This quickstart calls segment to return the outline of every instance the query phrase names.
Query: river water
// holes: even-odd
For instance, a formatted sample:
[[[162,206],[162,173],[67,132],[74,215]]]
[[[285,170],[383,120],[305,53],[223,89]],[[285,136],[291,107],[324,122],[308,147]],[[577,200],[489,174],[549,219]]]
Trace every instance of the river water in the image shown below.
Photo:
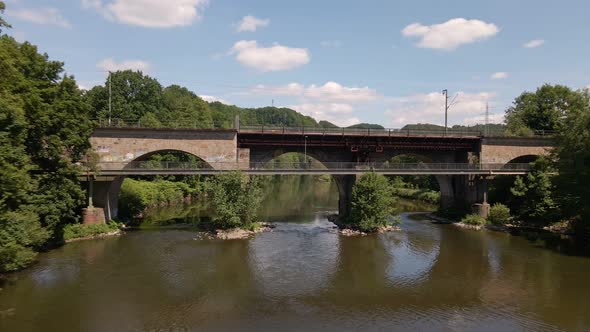
[[[287,180],[273,188],[261,212],[278,226],[273,232],[260,234],[249,240],[197,240],[193,228],[157,227],[158,219],[165,225],[175,215],[190,223],[203,217],[203,209],[193,206],[158,212],[147,222],[151,227],[114,238],[74,243],[42,255],[38,264],[13,276],[0,293],[0,331],[360,331],[590,331],[590,258],[560,253],[561,244],[546,248],[547,243],[502,233],[468,231],[449,225],[433,224],[421,214],[406,213],[402,215],[402,232],[351,238],[341,237],[326,218],[326,212],[336,209],[337,194],[332,184],[308,180]],[[405,202],[404,209],[424,210],[430,208]]]

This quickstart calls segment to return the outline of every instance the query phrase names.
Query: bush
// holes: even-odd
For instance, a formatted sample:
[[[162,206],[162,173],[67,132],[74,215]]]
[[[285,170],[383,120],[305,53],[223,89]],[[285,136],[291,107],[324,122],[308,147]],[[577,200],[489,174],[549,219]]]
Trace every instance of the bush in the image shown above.
[[[78,238],[82,238],[92,236],[109,233],[118,230],[118,224],[110,222],[112,223],[100,224],[92,224],[88,225],[82,224],[70,224],[65,226],[63,230],[63,237],[65,241]]]
[[[482,226],[487,224],[487,220],[484,218],[478,215],[474,214],[470,214],[461,219],[461,222],[468,225],[478,226]]]
[[[196,191],[187,184],[182,182],[174,182],[162,180],[154,181],[145,181],[129,179],[125,179],[122,186],[119,196],[120,214],[125,219],[130,219],[138,216],[147,208],[170,204],[180,202],[186,197],[190,196]]]
[[[352,190],[351,215],[348,222],[350,226],[364,232],[371,232],[377,230],[380,226],[385,226],[390,223],[391,215],[393,212],[393,198],[390,185],[386,177],[382,175],[373,173],[363,174],[354,185]]]
[[[14,271],[25,267],[34,261],[37,254],[36,250],[49,238],[49,231],[41,226],[38,215],[33,212],[25,210],[18,210],[16,211],[11,211],[0,214],[0,272]]]
[[[260,183],[260,179],[254,176],[250,177],[240,172],[232,172],[211,178],[207,185],[207,191],[211,198],[216,214],[213,220],[213,226],[217,228],[225,229],[238,227],[243,228],[250,228],[256,217],[263,198],[263,194]]]
[[[395,183],[392,187],[392,194],[404,198],[418,200],[433,204],[438,204],[440,200],[440,192],[433,191],[429,190],[418,189],[404,188],[395,187]]]
[[[506,206],[502,204],[498,203],[496,203],[491,207],[490,212],[488,217],[488,221],[493,224],[498,226],[502,226],[506,224],[511,220],[510,209]]]

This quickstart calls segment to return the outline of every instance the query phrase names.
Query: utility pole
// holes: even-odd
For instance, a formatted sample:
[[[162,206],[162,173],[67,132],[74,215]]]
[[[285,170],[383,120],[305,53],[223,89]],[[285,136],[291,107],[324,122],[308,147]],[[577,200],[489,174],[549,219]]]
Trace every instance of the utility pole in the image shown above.
[[[112,106],[112,92],[111,75],[111,71],[109,71],[108,79],[109,83],[109,115],[108,120],[109,128],[111,124]]]
[[[489,136],[489,104],[486,100],[486,104],[485,121],[485,136]]]
[[[448,90],[446,89],[445,88],[442,92],[445,98],[445,135],[447,134],[448,128],[448,108],[449,110],[448,101]]]

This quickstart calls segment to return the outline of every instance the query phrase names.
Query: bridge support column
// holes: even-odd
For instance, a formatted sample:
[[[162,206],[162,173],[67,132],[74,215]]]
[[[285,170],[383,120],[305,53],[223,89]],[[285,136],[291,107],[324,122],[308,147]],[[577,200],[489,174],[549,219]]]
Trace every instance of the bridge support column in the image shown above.
[[[335,180],[338,188],[339,194],[339,218],[345,218],[349,216],[351,211],[352,188],[357,179],[357,175],[334,175],[333,177]]]
[[[93,182],[92,194],[94,206],[97,208],[101,208],[104,212],[104,220],[109,221],[117,217],[118,213],[118,196],[124,177],[120,176],[115,177],[111,177],[103,179],[99,179]]]
[[[483,203],[476,203],[472,205],[472,213],[476,214],[482,217],[487,218],[489,215],[490,209],[490,205],[488,202],[488,188],[489,182],[488,184],[489,179],[485,177],[477,178],[477,201],[481,201]]]

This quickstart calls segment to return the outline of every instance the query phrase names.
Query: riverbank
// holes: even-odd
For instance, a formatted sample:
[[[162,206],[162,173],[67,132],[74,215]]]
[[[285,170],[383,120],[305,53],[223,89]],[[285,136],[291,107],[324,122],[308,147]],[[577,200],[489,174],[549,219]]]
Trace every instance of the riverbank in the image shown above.
[[[364,232],[349,224],[345,223],[339,218],[338,214],[331,214],[326,216],[327,220],[335,224],[339,234],[349,237],[354,236],[366,236],[372,234],[378,234],[390,232],[401,231],[401,228],[397,226],[392,224],[379,227],[372,232]]]
[[[63,238],[65,243],[70,243],[79,241],[103,238],[122,235],[123,233],[122,229],[123,225],[112,222],[104,224],[92,224],[88,225],[80,224],[76,224],[66,225],[64,228]]]

